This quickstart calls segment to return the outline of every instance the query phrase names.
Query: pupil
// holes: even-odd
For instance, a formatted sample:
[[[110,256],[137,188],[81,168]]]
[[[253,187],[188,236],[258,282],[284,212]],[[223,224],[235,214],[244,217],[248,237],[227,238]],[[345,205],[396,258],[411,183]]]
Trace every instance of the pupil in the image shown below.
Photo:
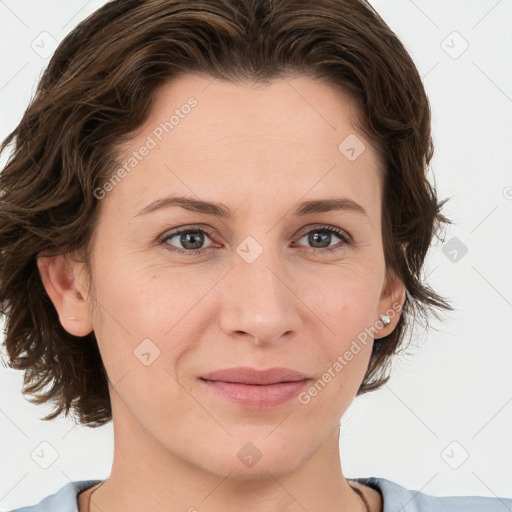
[[[323,241],[325,242],[326,237],[330,236],[331,235],[327,233],[319,234],[318,233],[317,231],[316,233],[310,236],[310,242],[311,240],[313,247],[318,241],[322,242],[321,238],[325,239]]]
[[[197,233],[189,233],[182,235],[181,240],[182,245],[187,248],[192,249],[198,249],[201,247],[202,243],[202,238],[199,233],[195,232]],[[187,247],[187,243],[188,245],[190,241],[192,243],[192,247]],[[194,237],[198,237],[197,238],[194,244]]]

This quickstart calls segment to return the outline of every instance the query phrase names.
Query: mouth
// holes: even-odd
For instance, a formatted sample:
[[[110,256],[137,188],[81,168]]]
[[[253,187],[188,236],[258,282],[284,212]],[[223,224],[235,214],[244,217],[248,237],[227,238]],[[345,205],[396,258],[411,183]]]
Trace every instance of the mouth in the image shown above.
[[[201,382],[210,390],[239,406],[252,409],[266,409],[278,406],[292,399],[312,380],[302,373],[286,368],[273,368],[266,370],[258,370],[248,367],[238,367],[215,371],[200,377]]]

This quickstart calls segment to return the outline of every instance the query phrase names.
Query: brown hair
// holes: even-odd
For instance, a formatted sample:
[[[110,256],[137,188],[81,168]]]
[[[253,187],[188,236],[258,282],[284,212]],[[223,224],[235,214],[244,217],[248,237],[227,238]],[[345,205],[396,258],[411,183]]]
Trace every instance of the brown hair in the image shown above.
[[[194,73],[235,82],[264,83],[270,79],[292,74],[320,78],[358,103],[361,129],[384,157],[382,228],[386,267],[402,280],[408,292],[400,320],[391,334],[375,343],[367,372],[357,394],[373,391],[388,381],[391,357],[403,346],[405,330],[418,315],[427,319],[431,309],[454,309],[421,280],[420,274],[429,247],[442,222],[451,222],[439,212],[442,206],[425,175],[433,153],[430,129],[430,107],[418,71],[401,42],[370,5],[361,0],[110,0],[80,24],[59,45],[38,85],[36,93],[18,126],[2,142],[0,154],[14,141],[14,148],[0,176],[0,311],[6,318],[5,342],[12,368],[25,370],[23,393],[35,396],[34,403],[54,402],[56,410],[42,419],[48,420],[72,409],[83,424],[96,427],[112,420],[107,378],[93,331],[85,337],[74,337],[64,329],[42,283],[35,258],[42,250],[54,255],[78,252],[88,263],[91,237],[98,219],[99,202],[92,191],[106,181],[117,163],[117,150],[146,120],[159,87],[183,73]]]

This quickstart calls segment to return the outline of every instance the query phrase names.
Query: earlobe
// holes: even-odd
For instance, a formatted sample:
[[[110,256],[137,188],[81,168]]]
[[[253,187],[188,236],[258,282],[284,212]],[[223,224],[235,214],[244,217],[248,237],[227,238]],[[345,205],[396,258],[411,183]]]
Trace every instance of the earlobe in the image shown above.
[[[87,294],[84,288],[77,278],[76,273],[76,267],[70,261],[68,255],[48,256],[40,254],[37,259],[37,263],[42,282],[48,295],[57,311],[61,324],[68,333],[77,336],[84,336],[90,333],[93,329],[88,306]]]
[[[386,273],[386,280],[379,303],[379,320],[383,328],[379,328],[380,334],[376,339],[389,335],[395,328],[400,318],[406,295],[406,289],[399,277],[397,277],[394,272],[390,271]]]

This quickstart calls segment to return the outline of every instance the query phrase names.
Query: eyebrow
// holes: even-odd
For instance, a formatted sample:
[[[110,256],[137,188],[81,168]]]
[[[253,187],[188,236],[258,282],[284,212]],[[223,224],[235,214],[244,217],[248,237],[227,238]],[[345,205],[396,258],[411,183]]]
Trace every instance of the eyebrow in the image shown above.
[[[156,200],[143,208],[135,215],[135,217],[147,214],[154,211],[177,206],[192,212],[209,215],[222,218],[231,218],[231,212],[229,208],[221,203],[207,201],[184,197],[171,196]],[[301,203],[292,211],[292,215],[297,216],[303,216],[311,214],[338,210],[355,212],[369,218],[367,213],[362,206],[350,199],[341,197],[343,198],[337,198],[306,201]]]

